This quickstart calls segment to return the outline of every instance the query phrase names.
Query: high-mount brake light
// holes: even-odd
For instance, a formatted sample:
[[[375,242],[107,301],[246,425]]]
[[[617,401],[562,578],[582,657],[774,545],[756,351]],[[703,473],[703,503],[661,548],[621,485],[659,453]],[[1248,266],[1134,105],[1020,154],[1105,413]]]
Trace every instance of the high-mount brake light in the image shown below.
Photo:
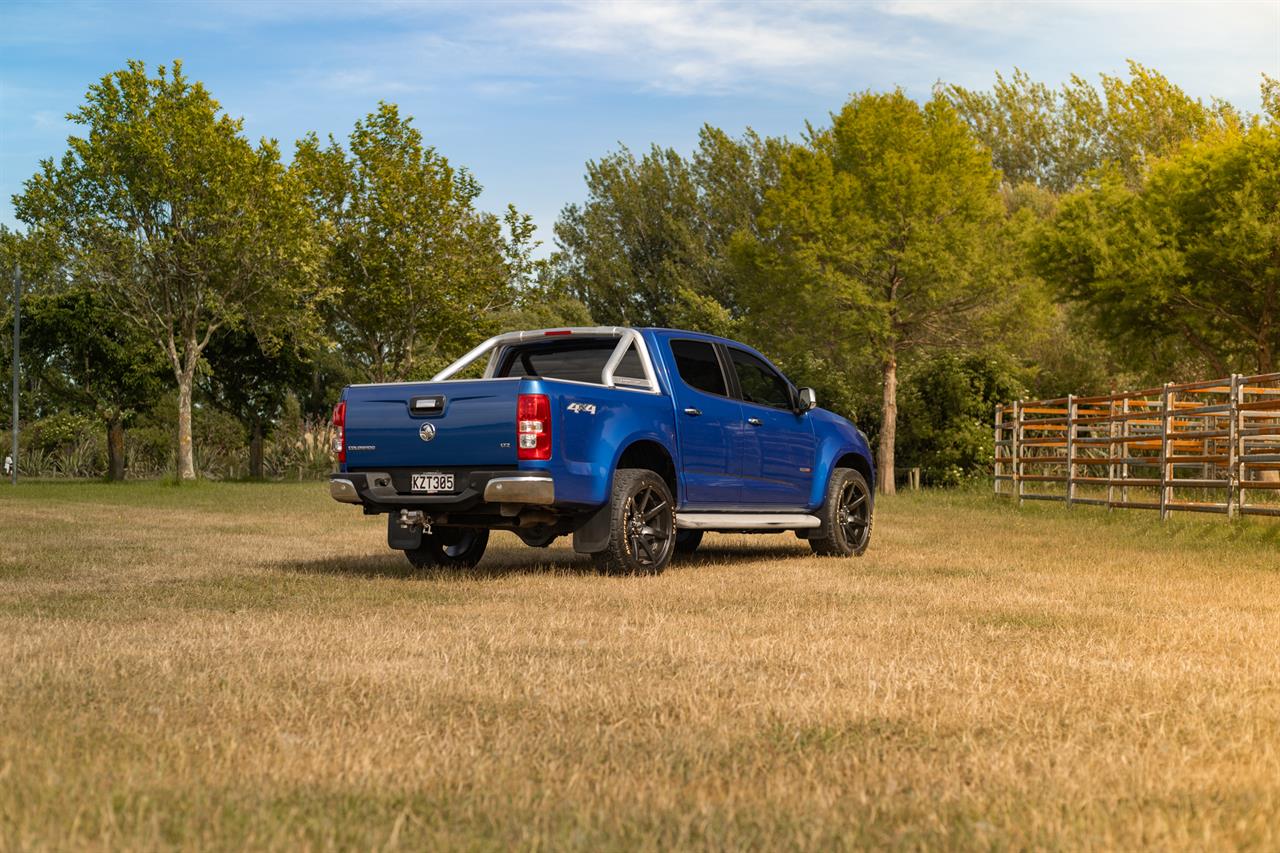
[[[572,334],[572,330],[553,330],[549,331],[545,331],[543,336],[563,336]]]
[[[517,406],[517,458],[523,460],[549,460],[551,456],[551,423],[549,397],[544,394],[519,394]]]
[[[345,426],[345,419],[346,405],[345,401],[340,401],[334,408],[332,421],[334,430],[331,447],[332,453],[338,463],[345,463],[346,459]]]

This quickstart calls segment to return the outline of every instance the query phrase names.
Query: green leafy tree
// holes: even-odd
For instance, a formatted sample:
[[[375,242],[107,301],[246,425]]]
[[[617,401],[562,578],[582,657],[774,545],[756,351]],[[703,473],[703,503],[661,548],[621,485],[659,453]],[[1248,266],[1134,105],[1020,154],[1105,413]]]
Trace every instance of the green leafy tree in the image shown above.
[[[727,247],[735,233],[753,231],[766,191],[775,179],[780,143],[749,132],[737,140],[717,129],[705,126],[692,159],[656,146],[639,159],[627,147],[587,165],[588,200],[565,208],[556,226],[557,243],[556,272],[569,293],[584,304],[598,321],[634,325],[680,326],[721,333],[729,333],[739,306]]]
[[[1271,124],[1280,123],[1280,79],[1274,78],[1264,73],[1260,87],[1260,92],[1264,115]]]
[[[131,325],[122,324],[98,295],[88,288],[76,287],[53,292],[35,294],[24,307],[23,345],[39,357],[44,369],[46,393],[70,409],[93,414],[106,429],[107,476],[111,481],[125,478],[125,427],[162,394],[167,366],[153,342]]]
[[[1068,108],[1064,93],[1034,80],[1024,71],[1016,68],[1008,78],[997,71],[991,91],[971,90],[954,85],[941,88],[979,139],[991,150],[994,164],[1010,185],[1029,183],[1057,192],[1063,192],[1075,186],[1088,171],[1099,165],[1097,138],[1090,121]],[[1089,89],[1088,84],[1078,78],[1072,78],[1072,85]],[[1096,102],[1091,98],[1086,102],[1092,107]]]
[[[1274,371],[1280,351],[1280,127],[1270,122],[1241,130],[1224,129],[1154,164],[1141,186],[1133,190],[1117,179],[1066,197],[1051,227],[1045,229],[1035,246],[1037,262],[1045,278],[1055,284],[1066,298],[1084,303],[1095,312],[1106,333],[1136,349],[1149,351],[1177,340],[1219,375],[1236,370]]]
[[[165,355],[177,384],[178,476],[186,480],[196,476],[192,443],[192,390],[205,348],[219,328],[246,327],[268,342],[283,329],[300,330],[307,327],[316,293],[309,216],[298,185],[281,164],[276,143],[265,140],[255,147],[242,136],[242,121],[226,115],[201,84],[188,81],[179,62],[150,78],[142,62],[134,61],[89,87],[85,103],[68,117],[87,132],[68,139],[68,150],[60,160],[47,159],[14,200],[20,220],[58,235],[76,279],[89,283],[116,319],[146,334]]]
[[[747,324],[755,338],[774,351],[794,359],[797,349],[848,376],[868,361],[879,366],[882,382],[881,421],[878,439],[879,488],[888,493],[894,490],[899,360],[918,351],[970,340],[984,310],[999,302],[1010,278],[1000,257],[1004,214],[997,191],[999,176],[990,164],[990,153],[980,145],[946,99],[937,95],[922,107],[899,90],[885,94],[867,93],[853,97],[825,129],[811,129],[807,144],[792,147],[783,162],[778,185],[770,191],[760,219],[759,238],[737,240],[738,256],[750,280]]]
[[[976,134],[991,149],[994,163],[1010,184],[1030,182],[1059,193],[1076,188],[1091,173],[1105,166],[1119,174],[1128,186],[1137,186],[1150,162],[1215,129],[1240,126],[1244,120],[1234,108],[1218,100],[1207,104],[1195,99],[1158,72],[1130,60],[1127,78],[1102,73],[1096,86],[1077,74],[1058,90],[1033,80],[1018,68],[1008,78],[998,73],[991,91],[970,90],[959,86],[939,86],[939,91],[949,98]]]
[[[244,428],[249,450],[249,477],[256,479],[264,478],[264,442],[282,413],[287,396],[297,388],[305,388],[312,375],[307,353],[293,338],[285,333],[268,352],[250,331],[227,328],[219,331],[211,340],[205,352],[207,368],[200,376],[199,383],[210,403],[235,418]]]
[[[392,104],[380,103],[378,110],[356,124],[345,150],[332,136],[324,146],[313,132],[299,142],[292,169],[308,186],[310,203],[326,238],[326,278],[338,294],[328,313],[330,333],[363,376],[375,382],[427,375],[447,363],[448,357],[491,330],[495,314],[511,307],[520,280],[532,273],[527,247],[532,238],[531,220],[509,208],[505,221],[510,237],[503,236],[503,221],[474,207],[482,188],[468,171],[453,167]]]
[[[56,282],[60,272],[57,253],[50,248],[50,241],[37,239],[27,232],[17,231],[0,224],[0,307],[0,381],[8,394],[13,370],[13,345],[12,341],[14,277],[21,270],[21,301],[24,314],[35,293]],[[47,394],[44,384],[51,372],[46,367],[44,354],[27,345],[21,352],[22,365],[20,371],[20,424],[49,414],[58,402]],[[5,443],[11,428],[11,409],[6,395],[4,405],[0,407],[0,422],[3,426]]]
[[[55,411],[71,415],[87,414],[101,422],[106,429],[107,479],[118,480],[125,476],[125,430],[134,417],[149,407],[162,392],[166,366],[157,348],[133,326],[122,324],[97,293],[73,278],[58,241],[41,232],[22,233],[0,228],[0,268],[10,269],[21,262],[24,282],[22,339],[27,382],[27,406],[46,417]]]

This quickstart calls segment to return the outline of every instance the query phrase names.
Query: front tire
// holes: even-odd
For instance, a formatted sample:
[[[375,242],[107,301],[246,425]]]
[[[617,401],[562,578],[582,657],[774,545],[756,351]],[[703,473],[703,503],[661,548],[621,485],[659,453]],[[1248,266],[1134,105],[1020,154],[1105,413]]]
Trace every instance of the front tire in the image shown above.
[[[832,472],[825,500],[819,514],[823,524],[808,541],[814,554],[821,556],[861,556],[869,546],[873,520],[873,499],[867,482],[861,473],[853,469],[837,468]]]
[[[593,556],[598,570],[603,574],[618,575],[660,574],[669,562],[675,549],[675,522],[674,503],[669,489],[661,477],[653,471],[641,469],[621,469],[615,473],[610,506],[610,534],[606,548]]]
[[[448,569],[468,569],[474,567],[481,559],[487,547],[489,533],[488,529],[472,528],[440,528],[429,534],[423,533],[421,546],[417,549],[405,551],[406,556],[415,568],[423,569],[437,566]]]

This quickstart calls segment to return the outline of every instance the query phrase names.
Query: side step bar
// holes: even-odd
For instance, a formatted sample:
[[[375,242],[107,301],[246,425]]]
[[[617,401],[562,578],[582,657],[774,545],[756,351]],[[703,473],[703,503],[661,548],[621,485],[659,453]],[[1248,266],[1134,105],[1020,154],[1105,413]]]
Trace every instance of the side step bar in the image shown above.
[[[690,513],[677,513],[676,524],[678,529],[735,531],[740,530],[788,530],[821,527],[820,519],[812,515],[796,513],[720,513],[710,512]]]

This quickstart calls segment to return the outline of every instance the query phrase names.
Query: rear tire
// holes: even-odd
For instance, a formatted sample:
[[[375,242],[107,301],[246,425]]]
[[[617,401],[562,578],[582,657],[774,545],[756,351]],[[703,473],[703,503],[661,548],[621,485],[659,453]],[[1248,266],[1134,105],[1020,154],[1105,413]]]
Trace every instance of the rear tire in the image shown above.
[[[423,569],[437,566],[448,569],[468,569],[474,567],[481,559],[487,547],[489,533],[488,529],[472,528],[440,528],[429,534],[423,533],[421,546],[417,549],[405,551],[405,555],[415,568]]]
[[[862,474],[853,469],[837,468],[832,472],[825,500],[819,514],[823,525],[812,533],[808,541],[814,554],[821,556],[861,556],[869,545],[873,520],[873,499],[868,485]]]
[[[599,572],[612,575],[658,574],[664,570],[674,552],[676,539],[674,501],[666,484],[656,472],[643,469],[622,469],[615,472],[610,507],[610,533],[606,549],[592,556]]]
[[[675,540],[675,553],[684,555],[691,554],[698,548],[703,538],[704,531],[700,530],[677,530]]]

